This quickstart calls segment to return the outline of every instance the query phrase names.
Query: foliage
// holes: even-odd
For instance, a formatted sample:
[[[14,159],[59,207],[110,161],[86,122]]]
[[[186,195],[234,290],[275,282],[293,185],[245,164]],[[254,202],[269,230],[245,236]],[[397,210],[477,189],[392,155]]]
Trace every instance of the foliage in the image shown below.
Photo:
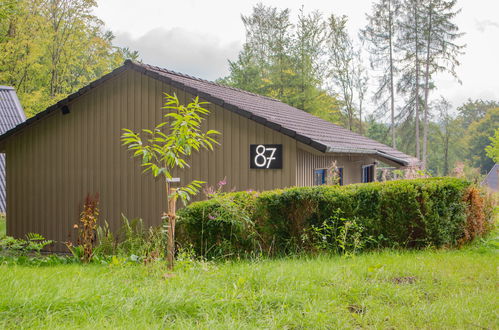
[[[331,185],[340,185],[341,183],[341,179],[340,170],[337,164],[336,160],[332,161],[330,165],[327,169],[326,182],[326,184]]]
[[[99,213],[98,205],[99,201],[99,195],[92,196],[87,194],[80,217],[79,224],[76,224],[72,227],[78,231],[77,246],[73,245],[73,242],[69,241],[65,243],[67,247],[73,255],[76,258],[86,263],[90,262],[94,254],[94,247],[96,239],[96,232]]]
[[[54,103],[120,65],[128,58],[137,59],[138,53],[113,46],[114,34],[105,30],[104,23],[92,13],[97,4],[95,0],[24,0],[14,1],[9,0],[0,2],[0,84],[15,87],[28,117],[32,116]]]
[[[142,219],[135,219],[129,220],[126,216],[122,215],[122,225],[116,236],[111,231],[107,223],[97,228],[97,237],[99,243],[94,251],[96,255],[105,260],[113,256],[120,258],[130,259],[131,261],[149,263],[164,258],[167,244],[164,226],[157,228],[152,227],[146,228],[143,223]]]
[[[169,95],[165,93],[166,102],[163,108],[168,112],[164,115],[165,121],[159,124],[153,130],[145,129],[141,130],[148,138],[141,138],[140,133],[136,133],[129,129],[123,129],[122,141],[129,151],[133,152],[133,157],[141,157],[141,165],[145,168],[144,172],[151,172],[154,177],[162,176],[165,180],[172,179],[173,169],[183,169],[190,166],[187,161],[191,154],[202,149],[213,150],[213,145],[218,143],[212,136],[220,133],[214,130],[202,132],[201,125],[209,111],[202,106],[208,102],[199,102],[198,96],[186,106],[181,105],[176,95]],[[180,197],[182,201],[187,202],[191,196],[197,194],[203,181],[193,180],[192,182],[182,187],[177,188],[172,198]],[[164,133],[164,126],[168,126],[168,132]]]
[[[252,216],[255,212],[257,193],[253,192],[237,192],[233,193],[220,193],[208,200],[194,203],[179,211],[179,243],[183,246],[191,246],[198,255],[205,257],[231,257],[243,255],[257,254],[261,253],[257,235],[258,236]]]
[[[0,215],[0,238],[4,238],[2,237],[6,236],[6,220],[4,215]]]
[[[319,226],[311,225],[309,230],[305,232],[302,241],[312,240],[313,248],[323,251],[326,251],[349,255],[352,255],[363,249],[366,242],[363,236],[364,227],[358,222],[358,219],[354,218],[350,220],[343,217],[341,209],[334,211],[332,216],[325,220]]]
[[[485,149],[486,155],[496,163],[499,163],[499,128],[496,128],[494,135],[490,137],[489,138],[491,142]]]
[[[488,110],[484,117],[479,120],[472,123],[466,131],[465,135],[463,138],[462,142],[465,148],[465,155],[473,167],[479,168],[482,174],[486,174],[491,169],[494,164],[493,160],[487,156],[485,149],[490,142],[489,137],[494,135],[494,133],[497,128],[497,124],[499,121],[499,107]]]
[[[0,238],[0,253],[4,255],[15,256],[26,256],[32,254],[39,255],[41,250],[45,247],[53,243],[53,241],[45,239],[42,235],[34,233],[28,233],[25,239],[17,239],[9,236],[5,236]]]
[[[366,44],[370,57],[371,67],[379,72],[377,79],[377,89],[374,93],[374,100],[378,107],[377,114],[385,114],[388,110],[390,114],[391,145],[396,148],[395,117],[395,93],[394,82],[398,70],[397,63],[395,43],[396,37],[396,28],[400,14],[401,1],[397,0],[379,0],[372,5],[372,14],[365,14],[368,22],[365,28],[360,31],[360,35],[362,42]]]
[[[292,24],[289,9],[280,10],[274,7],[266,6],[260,3],[255,6],[251,15],[241,17],[246,31],[246,41],[236,61],[229,61],[230,74],[226,77],[218,80],[220,83],[274,98],[330,121],[340,122],[339,105],[335,95],[329,92],[325,83],[325,73],[328,69],[325,60],[325,53],[326,25],[320,12],[316,11],[306,14],[301,7],[297,19],[297,24]]]
[[[464,228],[464,234],[462,240],[464,242],[470,241],[482,235],[489,230],[492,225],[490,220],[491,216],[491,211],[486,208],[490,209],[492,205],[487,205],[487,199],[491,197],[486,195],[486,192],[481,190],[474,186],[469,186],[462,199],[467,203],[466,218],[466,224]]]
[[[358,95],[364,95],[365,89],[358,84],[363,78],[362,62],[355,60],[360,58],[359,51],[354,48],[352,39],[350,37],[347,30],[347,24],[348,18],[345,16],[336,16],[333,14],[329,17],[328,24],[329,30],[327,42],[328,46],[328,57],[330,65],[330,70],[329,74],[332,81],[336,87],[342,106],[343,114],[346,119],[348,129],[354,130],[355,119],[358,113],[361,120],[360,106],[357,108],[354,103],[356,84],[362,92]]]
[[[338,242],[341,238],[341,233],[353,230],[352,235],[343,244],[345,252],[384,247],[397,247],[420,248],[430,246],[454,246],[470,240],[486,231],[491,220],[490,215],[476,220],[477,211],[468,211],[475,209],[487,213],[479,205],[486,197],[480,194],[465,199],[469,183],[463,180],[452,178],[431,178],[342,186],[297,187],[281,190],[268,191],[257,194],[253,192],[242,192],[227,194],[205,201],[193,203],[180,212],[180,240],[193,246],[197,254],[209,257],[225,255],[257,254],[262,253],[273,255],[291,253],[329,246],[338,251]],[[474,233],[468,235],[466,231],[472,221],[476,222]],[[322,245],[321,233],[327,236],[327,245]],[[307,235],[312,232],[317,235]]]
[[[131,328],[209,328],[226,329],[230,328],[253,329],[318,328],[350,329],[354,328],[397,329],[424,329],[495,328],[497,324],[497,257],[499,239],[496,232],[459,250],[387,251],[360,254],[350,258],[327,255],[220,262],[193,262],[187,267],[176,267],[175,276],[166,277],[162,264],[122,263],[117,258],[114,264],[73,264],[19,266],[0,259],[0,328]]]

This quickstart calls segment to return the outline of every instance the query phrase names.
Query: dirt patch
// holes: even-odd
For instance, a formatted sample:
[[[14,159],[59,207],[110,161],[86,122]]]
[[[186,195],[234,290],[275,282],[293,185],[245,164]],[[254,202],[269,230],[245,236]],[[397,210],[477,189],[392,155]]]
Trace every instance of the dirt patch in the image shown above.
[[[357,314],[365,314],[367,310],[367,308],[362,306],[354,305],[350,305],[346,308],[350,311],[349,312]]]
[[[389,280],[391,282],[395,284],[414,284],[417,280],[418,279],[414,276],[404,276],[402,277],[396,277]]]

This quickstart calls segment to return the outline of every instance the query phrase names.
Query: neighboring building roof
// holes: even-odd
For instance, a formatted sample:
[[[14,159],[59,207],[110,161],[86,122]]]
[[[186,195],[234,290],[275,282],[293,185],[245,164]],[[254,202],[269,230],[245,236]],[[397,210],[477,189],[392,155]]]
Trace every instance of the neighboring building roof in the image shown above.
[[[0,86],[0,134],[4,134],[26,120],[25,115],[15,91],[13,87],[4,86]],[[5,156],[0,154],[0,212],[5,214],[6,208],[6,200],[5,177]]]
[[[496,192],[499,191],[499,164],[497,163],[496,163],[489,172],[482,182],[482,185],[486,185],[491,189]]]
[[[15,127],[26,120],[25,114],[15,91],[13,87],[4,86],[0,86],[0,135],[1,135]]]
[[[66,98],[19,126],[0,137],[1,140],[33,121],[40,119],[47,114],[60,108],[76,97],[85,93],[92,88],[113,76],[129,68],[169,84],[205,99],[210,102],[222,106],[228,110],[237,113],[291,137],[322,152],[369,154],[390,160],[403,166],[416,165],[420,162],[415,158],[383,144],[336,125],[274,99],[255,94],[235,88],[225,86],[215,83],[161,68],[127,60],[124,65]]]

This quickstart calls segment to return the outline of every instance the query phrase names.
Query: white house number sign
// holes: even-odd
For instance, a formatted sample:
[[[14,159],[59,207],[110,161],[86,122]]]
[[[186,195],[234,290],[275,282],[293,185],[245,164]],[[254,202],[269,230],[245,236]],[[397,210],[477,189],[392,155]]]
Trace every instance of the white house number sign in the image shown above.
[[[255,169],[282,169],[282,144],[250,144],[250,168]]]

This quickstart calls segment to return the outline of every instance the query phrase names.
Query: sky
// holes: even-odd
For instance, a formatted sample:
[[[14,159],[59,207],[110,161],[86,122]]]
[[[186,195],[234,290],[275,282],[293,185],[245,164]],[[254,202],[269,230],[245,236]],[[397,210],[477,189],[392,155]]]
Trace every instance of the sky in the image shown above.
[[[249,15],[257,1],[235,0],[140,0],[99,0],[95,13],[116,36],[115,45],[138,50],[144,63],[155,65],[210,80],[225,76],[229,73],[228,59],[235,60],[245,40],[245,33],[240,14]],[[436,77],[437,90],[433,92],[433,99],[444,95],[456,108],[469,98],[499,101],[499,15],[499,0],[458,0],[457,7],[463,10],[454,20],[465,35],[460,41],[466,45],[465,54],[460,59],[461,65],[456,69],[460,83],[449,75],[444,74]],[[366,0],[306,0],[274,0],[261,2],[265,5],[291,9],[291,17],[296,17],[299,8],[304,5],[305,11],[319,10],[326,16],[332,13],[349,17],[348,29],[353,38],[357,38],[358,30],[366,25],[365,13],[370,12],[372,1]]]

